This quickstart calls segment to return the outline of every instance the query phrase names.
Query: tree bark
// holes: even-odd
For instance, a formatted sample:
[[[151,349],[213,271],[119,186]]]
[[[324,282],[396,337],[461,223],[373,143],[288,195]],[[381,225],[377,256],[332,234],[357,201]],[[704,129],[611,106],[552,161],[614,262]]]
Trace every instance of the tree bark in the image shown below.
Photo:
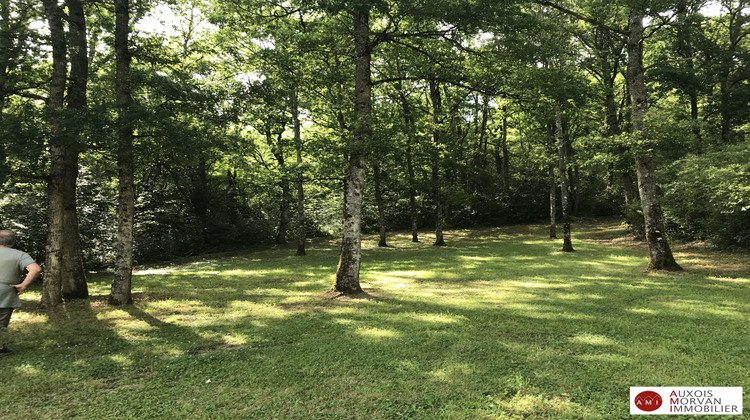
[[[570,205],[568,185],[566,173],[566,155],[567,149],[564,137],[563,130],[562,114],[559,103],[555,106],[557,138],[558,158],[558,172],[560,180],[561,199],[562,207],[563,237],[563,252],[571,252],[575,251],[572,246],[570,220]]]
[[[362,292],[359,279],[361,260],[361,218],[362,196],[365,176],[366,158],[363,148],[366,141],[372,134],[371,119],[372,108],[371,89],[371,48],[369,20],[369,5],[352,11],[353,19],[355,63],[355,96],[354,100],[356,121],[353,135],[352,146],[345,178],[345,201],[343,223],[343,233],[341,251],[334,287],[336,291],[346,294],[354,294]]]
[[[0,36],[4,43],[11,44],[10,38],[14,32],[10,22],[10,5],[8,0],[0,0]],[[0,183],[5,183],[7,174],[7,141],[4,137],[0,139]],[[7,80],[10,61],[10,53],[6,54],[0,54],[0,80]],[[4,83],[0,83],[0,127],[2,127],[3,121],[3,115],[7,96],[9,96],[8,87],[4,86]]]
[[[381,177],[382,173],[378,164],[374,164],[373,168],[374,176],[374,184],[376,204],[378,213],[379,233],[379,240],[378,247],[387,247],[385,209],[385,205],[381,189]]]
[[[501,138],[502,160],[502,174],[503,186],[506,191],[510,188],[510,155],[507,143],[508,133],[508,127],[507,108],[503,106],[503,117]]]
[[[276,143],[273,142],[273,134],[269,128],[266,133],[266,139],[278,164],[281,171],[281,177],[279,184],[282,191],[281,200],[279,208],[279,223],[275,243],[279,245],[287,244],[287,235],[289,228],[291,197],[290,187],[285,168],[285,163],[284,148],[282,142],[282,133],[279,131]]]
[[[444,206],[440,182],[440,157],[441,137],[440,118],[442,111],[442,102],[439,87],[436,81],[432,80],[429,82],[430,96],[433,114],[432,118],[433,126],[433,138],[435,145],[435,150],[432,165],[432,180],[433,194],[436,208],[435,219],[436,220],[435,233],[436,238],[433,246],[446,246],[444,239],[443,232],[445,216]]]
[[[731,118],[732,109],[729,104],[730,100],[729,86],[730,84],[730,72],[727,70],[721,74],[720,91],[720,98],[719,111],[721,118],[721,138],[724,143],[732,143],[734,134]]]
[[[46,307],[53,307],[63,303],[62,289],[64,230],[64,204],[65,154],[65,150],[60,113],[64,104],[67,67],[65,33],[63,23],[63,13],[55,0],[43,0],[45,13],[49,28],[52,51],[52,69],[47,107],[51,129],[51,137],[49,141],[50,161],[50,173],[47,188],[49,204],[48,213],[48,232],[46,248],[45,271],[43,279],[42,304]]]
[[[623,185],[624,195],[625,204],[629,204],[632,203],[635,195],[633,189],[633,184],[634,184],[631,173],[630,171],[624,171],[621,175]]]
[[[286,237],[289,230],[289,226],[291,202],[291,191],[289,182],[286,178],[286,175],[281,175],[284,177],[281,182],[282,194],[282,200],[280,206],[280,216],[279,225],[276,238],[276,244],[281,245],[288,243]]]
[[[557,216],[556,205],[556,193],[557,185],[555,173],[555,166],[552,162],[555,146],[554,123],[547,123],[547,137],[548,157],[550,161],[548,165],[548,173],[550,185],[549,190],[549,213],[550,217],[549,234],[549,238],[557,238],[556,233]]]
[[[692,129],[693,133],[695,137],[696,145],[696,150],[697,154],[703,154],[703,140],[701,130],[699,124],[698,126],[699,120],[698,95],[695,88],[690,90],[689,94],[691,110],[691,120],[694,125]],[[688,64],[692,69],[692,60]]]
[[[297,188],[297,248],[296,255],[301,256],[306,255],[306,231],[305,222],[306,224],[304,201],[305,203],[304,192],[304,186],[301,172],[298,172],[299,179],[296,184]],[[302,150],[301,127],[299,116],[299,106],[296,88],[292,95],[291,108],[293,124],[294,138],[294,142],[296,153],[296,161],[299,169],[302,164]]]
[[[417,208],[416,203],[415,176],[415,172],[413,162],[413,146],[415,135],[414,119],[411,112],[411,108],[405,95],[400,80],[396,84],[403,111],[407,137],[406,152],[406,159],[409,187],[410,216],[412,236],[412,242],[419,242],[418,233]]]
[[[648,109],[646,85],[644,80],[643,51],[644,32],[643,23],[643,12],[635,8],[631,8],[629,16],[628,59],[627,77],[630,90],[632,109],[632,128],[634,137],[642,143],[641,149],[636,152],[636,169],[641,203],[644,216],[646,236],[649,248],[650,260],[649,269],[676,271],[682,269],[674,259],[666,237],[662,209],[660,205],[651,153],[652,145],[645,123],[645,116]]]
[[[115,86],[118,109],[118,144],[117,155],[118,177],[118,213],[117,250],[114,276],[109,298],[109,303],[113,305],[132,304],[132,280],[134,245],[135,192],[134,171],[133,131],[130,110],[132,100],[130,76],[131,55],[128,49],[130,14],[129,0],[115,0],[115,45],[116,73]]]
[[[475,118],[475,135],[477,135],[477,141],[472,162],[475,168],[476,169],[484,167],[486,162],[487,142],[487,128],[489,117],[489,100],[485,97],[481,105],[479,113]],[[477,180],[475,176],[471,181],[474,187],[477,187]],[[475,105],[479,106],[478,98]]]
[[[565,147],[564,155],[565,163],[567,170],[568,199],[569,205],[569,213],[571,216],[578,215],[579,192],[578,189],[578,166],[575,160],[575,151],[572,145],[572,140],[570,136],[570,128],[568,123],[566,120],[562,120],[564,148]]]
[[[81,124],[87,112],[88,48],[84,10],[80,0],[65,0],[68,6],[70,75],[67,96],[67,106],[77,117],[72,123],[66,124],[65,128],[69,133],[69,143],[65,145],[66,151],[64,183],[65,194],[63,195],[64,216],[62,294],[64,299],[83,299],[88,298],[88,290],[82,258],[76,196],[79,165],[79,155],[82,149]]]

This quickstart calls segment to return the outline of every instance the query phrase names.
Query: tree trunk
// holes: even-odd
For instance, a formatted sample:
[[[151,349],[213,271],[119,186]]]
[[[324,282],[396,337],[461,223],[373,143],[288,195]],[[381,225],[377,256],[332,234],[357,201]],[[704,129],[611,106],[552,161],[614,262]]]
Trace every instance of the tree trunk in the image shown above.
[[[502,131],[501,138],[502,160],[502,175],[503,185],[506,191],[510,188],[510,155],[507,143],[508,133],[508,129],[507,108],[503,106],[503,114]]]
[[[633,186],[633,180],[630,171],[625,171],[621,173],[624,193],[625,204],[629,204],[633,202],[634,197]]]
[[[129,8],[129,0],[115,0],[115,49],[116,69],[115,90],[118,107],[118,144],[117,155],[118,177],[118,210],[117,250],[114,276],[109,298],[109,303],[113,305],[123,305],[132,303],[132,280],[134,245],[135,188],[134,175],[133,129],[129,110],[132,102],[130,75],[131,54],[128,50],[130,17]]]
[[[286,237],[289,230],[289,226],[291,202],[291,194],[289,181],[286,179],[286,175],[284,173],[281,181],[282,195],[282,200],[280,206],[280,212],[279,225],[275,243],[279,245],[288,244]]]
[[[572,171],[570,177],[571,203],[571,215],[576,216],[580,215],[580,205],[581,201],[580,196],[580,167],[578,163],[574,157],[573,159],[572,168],[570,164],[568,164],[570,169],[569,172]],[[571,155],[566,155],[569,157]]]
[[[732,143],[734,134],[730,115],[732,110],[729,104],[730,100],[729,87],[729,71],[721,75],[722,79],[720,85],[720,99],[719,110],[721,118],[721,138],[724,143]]]
[[[362,292],[359,280],[361,260],[361,220],[362,196],[365,176],[366,158],[363,148],[366,141],[372,134],[371,119],[372,110],[371,87],[371,49],[369,21],[369,10],[366,6],[352,11],[354,24],[355,80],[355,116],[356,120],[353,136],[353,145],[346,174],[345,191],[345,203],[343,223],[343,234],[340,259],[336,275],[334,289],[344,294],[353,294]]]
[[[441,95],[437,81],[431,80],[429,84],[431,101],[433,110],[433,137],[435,145],[435,152],[433,157],[432,172],[433,193],[436,207],[436,221],[435,234],[436,238],[433,246],[445,246],[446,244],[444,240],[443,233],[445,214],[440,182],[440,154],[441,138],[440,117],[442,110],[442,106]]]
[[[7,39],[12,36],[13,30],[10,21],[10,6],[8,0],[0,0],[0,36],[3,42],[9,42]],[[4,184],[8,173],[7,162],[7,150],[8,144],[4,136],[0,138],[0,184]],[[3,115],[7,96],[9,96],[8,88],[2,83],[0,83],[0,127],[2,127],[3,121]],[[0,54],[0,80],[7,80],[9,63],[10,57],[5,54]]]
[[[413,162],[413,150],[414,134],[415,130],[414,125],[414,121],[408,101],[405,95],[400,80],[396,84],[403,111],[405,125],[407,134],[406,155],[406,160],[409,186],[410,216],[412,235],[412,242],[419,242],[418,233],[417,213],[415,183],[415,172]]]
[[[302,173],[298,170],[297,193],[297,250],[296,255],[301,256],[306,255],[306,230],[305,225],[306,221],[305,217],[304,198],[304,186],[302,178]],[[301,127],[299,116],[299,106],[296,88],[292,95],[292,100],[291,109],[293,122],[294,140],[296,155],[296,161],[299,169],[302,164],[302,150]]]
[[[80,234],[77,211],[76,185],[77,184],[79,153],[75,145],[68,145],[65,155],[63,187],[63,246],[62,251],[63,259],[62,286],[62,295],[65,300],[76,299],[88,299],[88,288],[83,263],[80,242]]]
[[[699,121],[698,94],[693,87],[689,93],[691,109],[691,120],[694,126],[692,130],[695,137],[696,145],[696,150],[697,154],[703,154],[703,141],[700,126],[698,125]],[[692,59],[689,63],[692,68]]]
[[[63,12],[59,7],[56,0],[44,0],[45,14],[49,26],[53,60],[47,108],[50,115],[51,137],[49,141],[50,159],[50,174],[47,187],[49,204],[48,213],[48,232],[46,250],[45,270],[43,281],[42,304],[46,307],[53,307],[63,303],[62,289],[64,230],[64,209],[65,149],[60,116],[64,101],[67,72],[67,67],[65,33],[63,23]]]
[[[636,160],[636,169],[641,203],[644,216],[646,236],[649,248],[650,260],[649,269],[677,271],[682,269],[674,259],[666,237],[665,232],[662,209],[660,205],[651,154],[652,145],[644,121],[648,106],[643,64],[643,12],[632,7],[629,17],[628,60],[627,78],[630,89],[632,108],[632,128],[634,137],[642,141],[642,149],[637,151]]]
[[[475,118],[475,134],[477,137],[477,141],[472,162],[475,172],[479,170],[479,168],[484,168],[486,160],[486,154],[487,128],[489,116],[489,110],[488,99],[485,97],[481,105],[479,114]],[[475,175],[471,181],[472,186],[476,188],[479,180],[477,180]],[[475,105],[479,106],[478,98]]]
[[[556,209],[556,192],[557,186],[555,172],[555,166],[552,162],[555,147],[554,130],[554,123],[547,123],[547,135],[548,157],[550,161],[548,165],[548,173],[550,185],[549,192],[549,213],[550,217],[549,234],[549,238],[557,238],[556,233],[557,214]]]
[[[566,152],[567,150],[563,133],[562,114],[559,103],[555,107],[557,136],[558,156],[558,170],[560,181],[562,211],[563,233],[563,252],[574,252],[571,239],[570,216],[570,205],[568,185],[566,173]]]
[[[562,120],[563,134],[563,138],[565,150],[564,152],[565,163],[567,170],[568,197],[569,207],[569,215],[578,215],[578,204],[579,200],[578,185],[578,168],[574,158],[575,154],[570,136],[570,127],[566,120]]]
[[[71,124],[66,124],[65,128],[69,133],[69,143],[65,146],[66,150],[64,185],[65,193],[63,197],[64,205],[62,294],[64,299],[83,299],[88,298],[88,290],[81,252],[76,193],[79,166],[78,161],[80,152],[82,149],[81,126],[79,121],[83,121],[87,112],[88,48],[84,10],[80,0],[65,0],[68,6],[70,75],[67,96],[67,107],[79,117]]]
[[[0,138],[0,185],[4,184],[6,181],[8,173],[7,158],[8,160],[7,144],[5,138]],[[3,121],[3,115],[5,103],[5,94],[0,86],[0,127],[2,127]],[[4,73],[2,72],[2,68],[0,68],[0,80],[4,80]],[[1,222],[0,226],[2,226]]]
[[[266,139],[279,166],[281,174],[279,185],[282,191],[281,202],[279,208],[279,223],[275,243],[279,245],[287,244],[287,235],[289,228],[291,198],[290,187],[285,168],[285,163],[284,148],[282,142],[282,132],[278,133],[276,144],[273,140],[273,134],[269,128],[266,133]]]
[[[385,209],[385,205],[381,188],[381,175],[382,175],[379,164],[374,164],[373,168],[374,176],[374,184],[376,204],[378,213],[379,233],[379,240],[378,247],[387,247]]]

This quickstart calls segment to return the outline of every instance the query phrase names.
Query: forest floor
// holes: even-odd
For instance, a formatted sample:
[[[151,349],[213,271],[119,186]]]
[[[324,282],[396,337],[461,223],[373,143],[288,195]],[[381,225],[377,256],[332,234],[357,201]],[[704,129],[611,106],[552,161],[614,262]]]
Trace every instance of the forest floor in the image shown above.
[[[560,253],[561,241],[548,239],[546,226],[518,226],[446,232],[447,248],[431,247],[432,235],[424,234],[422,243],[412,243],[406,233],[391,235],[390,248],[377,248],[376,237],[365,238],[361,282],[368,294],[362,299],[332,298],[329,293],[338,258],[337,240],[313,239],[306,257],[295,257],[293,246],[199,258],[184,263],[137,271],[134,280],[134,305],[114,309],[106,304],[110,278],[95,275],[90,281],[91,300],[72,302],[50,313],[39,308],[39,285],[23,296],[24,306],[11,321],[13,354],[0,357],[0,418],[167,419],[268,418],[454,419],[483,418],[629,418],[629,386],[745,386],[745,418],[750,414],[750,265],[749,255],[719,252],[697,244],[677,244],[674,248],[684,273],[646,272],[647,251],[643,243],[633,241],[618,221],[582,221],[573,226],[575,253]]]

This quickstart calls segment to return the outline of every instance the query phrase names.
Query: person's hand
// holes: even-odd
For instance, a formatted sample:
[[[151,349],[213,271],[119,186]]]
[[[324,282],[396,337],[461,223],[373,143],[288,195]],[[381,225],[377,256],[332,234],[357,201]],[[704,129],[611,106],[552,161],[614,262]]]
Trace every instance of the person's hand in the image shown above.
[[[9,286],[15,288],[18,294],[20,294],[24,292],[26,289],[28,287],[22,284],[14,284]]]

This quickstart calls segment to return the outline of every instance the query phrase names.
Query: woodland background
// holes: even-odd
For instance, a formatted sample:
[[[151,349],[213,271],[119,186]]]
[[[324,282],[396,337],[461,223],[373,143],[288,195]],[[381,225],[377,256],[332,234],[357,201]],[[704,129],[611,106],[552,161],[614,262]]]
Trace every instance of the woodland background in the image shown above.
[[[636,236],[644,236],[644,217],[638,193],[634,160],[646,153],[653,161],[667,237],[688,241],[704,241],[715,246],[747,249],[750,244],[749,52],[750,14],[746,0],[710,2],[700,0],[535,2],[447,1],[197,1],[57,1],[0,0],[0,224],[19,233],[19,247],[45,263],[48,277],[59,272],[65,297],[85,296],[85,270],[132,270],[132,266],[206,253],[297,241],[302,254],[306,237],[340,235],[345,183],[354,157],[367,157],[361,224],[364,232],[381,232],[380,243],[386,245],[388,230],[412,230],[415,239],[433,241],[431,230],[549,221],[553,228],[558,212],[574,217],[619,216],[628,223]],[[634,12],[646,23],[640,42],[648,104],[643,131],[633,130],[633,92],[628,73]],[[365,116],[353,101],[358,57],[371,55],[371,112]],[[366,43],[359,46],[352,24],[367,17]],[[117,266],[118,252],[130,265]]]

